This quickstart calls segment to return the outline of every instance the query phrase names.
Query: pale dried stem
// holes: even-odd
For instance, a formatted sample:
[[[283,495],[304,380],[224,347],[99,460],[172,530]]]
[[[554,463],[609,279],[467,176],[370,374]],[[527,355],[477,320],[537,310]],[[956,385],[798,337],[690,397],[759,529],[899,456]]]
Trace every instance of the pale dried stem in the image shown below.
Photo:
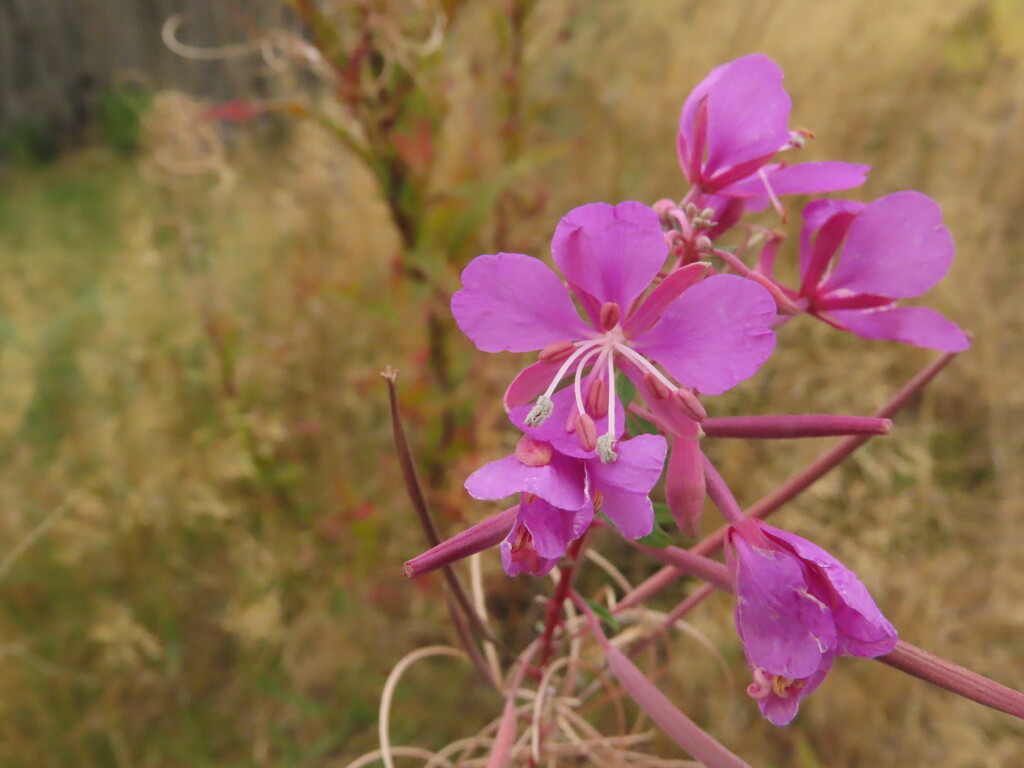
[[[378,728],[380,744],[381,759],[386,768],[394,768],[393,753],[389,730],[390,714],[394,693],[402,677],[408,668],[421,659],[437,656],[446,656],[466,660],[468,655],[463,651],[449,646],[429,646],[409,653],[398,662],[390,674],[383,689],[380,707]]]

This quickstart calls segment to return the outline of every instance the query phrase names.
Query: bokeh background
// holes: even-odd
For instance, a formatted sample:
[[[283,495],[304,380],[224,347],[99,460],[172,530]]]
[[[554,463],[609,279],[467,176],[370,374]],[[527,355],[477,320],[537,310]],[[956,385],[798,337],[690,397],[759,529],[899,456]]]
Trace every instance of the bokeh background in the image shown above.
[[[453,329],[445,304],[471,256],[500,249],[545,255],[554,225],[569,208],[586,202],[679,197],[686,191],[674,157],[675,124],[684,95],[716,64],[758,50],[782,64],[794,102],[793,123],[817,132],[804,157],[870,163],[874,168],[858,199],[916,187],[940,201],[959,248],[952,274],[926,300],[975,334],[975,343],[897,421],[897,427],[778,514],[780,523],[823,544],[860,573],[905,638],[1019,689],[1024,686],[1024,10],[1022,0],[531,0],[266,0],[207,3],[178,0],[10,0],[0,5],[0,766],[22,767],[339,766],[374,746],[379,691],[391,667],[414,647],[451,640],[438,581],[405,582],[400,563],[423,548],[392,454],[381,368],[396,365],[404,414],[441,527],[451,533],[495,510],[464,496],[466,472],[511,446],[497,397],[520,361],[478,353]],[[1024,764],[1024,730],[1019,723],[867,661],[843,660],[789,729],[767,726],[743,694],[745,670],[725,597],[713,598],[691,620],[733,670],[728,679],[704,647],[680,635],[663,687],[685,711],[756,766],[905,766],[1010,768]],[[793,412],[868,413],[934,355],[926,351],[848,338],[806,318],[782,328],[778,352],[757,377],[708,405],[715,414]],[[468,671],[442,661],[412,671],[394,705],[394,741],[437,748],[496,717],[501,703]],[[719,443],[707,447],[743,502],[753,502],[824,445]],[[504,639],[521,643],[539,614],[532,600],[548,584],[504,578],[494,552],[483,560],[490,610]],[[635,581],[654,569],[609,537],[598,544]],[[672,606],[690,588],[685,582],[657,605]]]

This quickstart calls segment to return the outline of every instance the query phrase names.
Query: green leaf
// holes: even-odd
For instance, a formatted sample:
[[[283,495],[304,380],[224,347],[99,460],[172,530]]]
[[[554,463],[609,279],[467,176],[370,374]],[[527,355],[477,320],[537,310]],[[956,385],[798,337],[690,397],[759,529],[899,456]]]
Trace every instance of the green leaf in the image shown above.
[[[592,600],[584,598],[584,600],[594,613],[601,619],[603,623],[609,626],[613,630],[618,631],[621,627],[620,623],[607,608],[607,607]]]
[[[638,543],[651,548],[662,549],[666,548],[674,543],[668,533],[659,525],[655,525],[652,533],[645,537],[638,539]]]
[[[674,525],[674,519],[670,510],[666,503],[654,503],[655,524],[661,526],[670,525]]]

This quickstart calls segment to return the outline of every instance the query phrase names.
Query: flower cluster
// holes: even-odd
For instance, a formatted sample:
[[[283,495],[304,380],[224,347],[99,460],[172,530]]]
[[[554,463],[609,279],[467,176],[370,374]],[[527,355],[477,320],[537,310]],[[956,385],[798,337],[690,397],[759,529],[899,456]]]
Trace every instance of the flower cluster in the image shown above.
[[[853,188],[864,182],[868,167],[840,162],[787,163],[812,135],[789,127],[790,104],[778,65],[757,53],[715,68],[685,100],[679,122],[678,159],[691,190],[679,201],[594,203],[571,210],[558,224],[550,247],[556,271],[534,256],[507,252],[480,256],[467,266],[450,305],[457,325],[482,352],[537,352],[537,360],[519,373],[506,389],[504,404],[512,425],[522,433],[514,452],[475,471],[465,483],[473,498],[489,500],[519,497],[499,551],[507,574],[545,575],[602,514],[628,540],[649,536],[656,520],[650,495],[663,475],[665,502],[681,531],[696,533],[706,494],[730,521],[726,559],[737,600],[736,623],[754,679],[747,691],[773,724],[791,722],[801,699],[820,685],[837,655],[871,657],[892,652],[898,636],[856,576],[810,541],[744,516],[701,449],[702,436],[796,437],[859,431],[864,425],[845,416],[753,416],[734,421],[709,417],[701,398],[722,393],[755,374],[775,349],[775,330],[805,313],[865,339],[883,339],[946,351],[962,351],[970,342],[957,326],[929,308],[897,306],[899,301],[920,296],[940,280],[952,264],[953,244],[937,205],[920,193],[902,190],[868,203],[820,198],[803,208],[798,250],[800,285],[792,289],[775,278],[775,265],[784,244],[781,233],[741,222],[745,213],[776,209],[786,221],[785,195],[817,195]],[[627,429],[627,413],[649,425],[635,435]],[[868,424],[869,431],[886,431],[888,422]],[[745,259],[757,247],[755,264]]]

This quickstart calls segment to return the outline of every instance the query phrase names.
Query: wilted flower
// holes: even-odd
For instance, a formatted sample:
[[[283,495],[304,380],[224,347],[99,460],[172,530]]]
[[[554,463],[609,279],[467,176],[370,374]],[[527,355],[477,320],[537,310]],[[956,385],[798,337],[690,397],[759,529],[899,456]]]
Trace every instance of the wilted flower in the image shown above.
[[[617,427],[615,385],[616,360],[627,360],[659,383],[667,395],[693,399],[654,365],[657,361],[679,384],[717,395],[754,373],[774,349],[774,335],[768,326],[775,316],[775,304],[768,292],[751,281],[730,274],[703,279],[707,266],[698,263],[672,273],[644,296],[666,262],[668,249],[656,211],[639,203],[627,202],[614,206],[596,202],[573,210],[558,225],[552,243],[553,258],[568,280],[568,287],[543,263],[526,255],[502,253],[476,257],[462,273],[463,288],[452,297],[452,312],[460,328],[484,352],[540,350],[540,362],[522,371],[506,392],[506,408],[537,399],[525,422],[538,427],[552,414],[554,393],[565,378],[573,374],[574,411],[565,428],[575,431],[584,449],[597,451],[603,461],[613,461]],[[595,439],[593,418],[608,414],[607,430]],[[586,323],[577,312],[572,299],[576,297],[590,321]]]
[[[775,725],[786,725],[796,716],[800,700],[818,687],[824,679],[836,655],[851,655],[869,658],[892,652],[898,639],[896,630],[882,614],[857,576],[824,550],[802,538],[752,519],[733,524],[727,533],[728,563],[734,578],[737,597],[736,624],[754,680],[746,691],[758,701],[761,712]]]
[[[886,339],[956,353],[969,347],[970,341],[960,328],[937,312],[926,307],[899,307],[896,300],[920,296],[946,276],[954,255],[954,246],[937,203],[915,190],[889,194],[868,204],[843,200],[818,200],[804,208],[800,263],[801,284],[799,292],[783,289],[799,307],[834,326],[868,339]],[[763,261],[769,275],[773,264]]]

